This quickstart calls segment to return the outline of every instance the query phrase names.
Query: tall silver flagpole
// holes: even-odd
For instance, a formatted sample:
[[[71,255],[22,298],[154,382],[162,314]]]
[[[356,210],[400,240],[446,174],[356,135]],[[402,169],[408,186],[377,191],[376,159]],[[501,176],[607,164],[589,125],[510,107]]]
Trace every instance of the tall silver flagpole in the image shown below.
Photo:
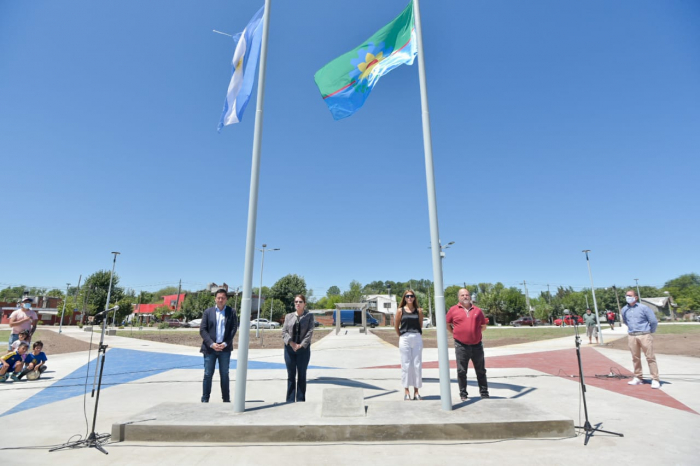
[[[417,42],[417,55],[421,98],[422,120],[426,173],[430,228],[432,262],[433,266],[435,307],[441,402],[443,410],[452,411],[452,402],[450,388],[450,376],[448,346],[445,313],[445,304],[443,278],[437,209],[430,123],[422,35],[422,29],[420,13],[419,0],[413,0],[414,10],[414,18]]]
[[[253,147],[247,231],[244,272],[243,293],[241,305],[241,317],[236,378],[234,392],[234,412],[245,412],[245,407],[250,323],[251,311],[254,250],[255,246],[259,178],[260,168],[265,80],[270,8],[271,0],[265,0],[260,61]]]

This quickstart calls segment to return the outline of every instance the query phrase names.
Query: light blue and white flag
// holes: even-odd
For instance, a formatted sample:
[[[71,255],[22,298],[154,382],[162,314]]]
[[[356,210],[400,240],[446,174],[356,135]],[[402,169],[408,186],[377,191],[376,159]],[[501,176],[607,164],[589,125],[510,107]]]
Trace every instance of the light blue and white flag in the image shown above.
[[[263,25],[262,21],[264,10],[264,5],[252,18],[244,30],[233,39],[238,39],[232,62],[233,66],[231,78],[218,130],[221,131],[222,127],[240,122],[249,100],[255,78],[255,73],[260,54]]]

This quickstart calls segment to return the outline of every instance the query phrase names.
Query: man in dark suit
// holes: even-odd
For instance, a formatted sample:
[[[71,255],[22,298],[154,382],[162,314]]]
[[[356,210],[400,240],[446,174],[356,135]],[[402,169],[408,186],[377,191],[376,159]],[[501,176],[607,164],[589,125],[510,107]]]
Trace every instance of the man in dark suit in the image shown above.
[[[202,402],[208,404],[212,386],[212,380],[217,360],[219,365],[219,373],[221,380],[222,397],[224,402],[230,402],[229,377],[229,371],[230,359],[233,347],[233,339],[237,329],[236,313],[231,307],[226,306],[227,296],[226,290],[220,288],[215,295],[216,306],[206,309],[203,314],[200,326],[200,334],[203,340],[200,352],[204,354],[204,373]]]

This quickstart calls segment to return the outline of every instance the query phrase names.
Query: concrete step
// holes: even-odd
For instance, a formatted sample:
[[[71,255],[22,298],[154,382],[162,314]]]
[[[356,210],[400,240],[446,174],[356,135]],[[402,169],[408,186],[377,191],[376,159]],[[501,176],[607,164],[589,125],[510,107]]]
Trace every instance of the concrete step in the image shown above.
[[[575,436],[573,420],[558,414],[544,411],[517,400],[491,399],[471,399],[458,405],[451,411],[442,411],[440,401],[411,401],[367,402],[364,416],[350,417],[322,417],[322,403],[299,403],[277,404],[248,403],[245,413],[234,413],[232,403],[163,403],[112,426],[112,441],[167,442],[239,442],[243,443],[290,442],[362,442],[419,440],[447,441],[482,440],[516,438],[567,438]]]

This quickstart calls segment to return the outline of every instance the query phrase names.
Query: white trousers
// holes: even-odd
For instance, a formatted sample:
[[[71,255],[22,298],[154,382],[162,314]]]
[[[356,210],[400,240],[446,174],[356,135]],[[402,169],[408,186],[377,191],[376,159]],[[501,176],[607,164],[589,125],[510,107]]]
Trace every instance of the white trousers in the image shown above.
[[[401,358],[401,370],[402,384],[404,388],[413,387],[418,388],[422,388],[422,354],[423,344],[421,334],[417,333],[406,333],[400,336],[399,343],[399,347]]]

